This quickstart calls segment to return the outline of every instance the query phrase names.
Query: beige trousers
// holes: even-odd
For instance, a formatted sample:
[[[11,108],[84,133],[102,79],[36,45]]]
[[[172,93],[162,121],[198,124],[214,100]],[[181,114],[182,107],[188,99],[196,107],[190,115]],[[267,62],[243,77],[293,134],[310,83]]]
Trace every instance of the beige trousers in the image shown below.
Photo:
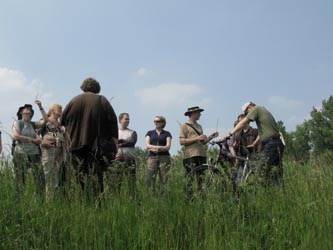
[[[148,157],[147,168],[147,186],[149,191],[155,192],[155,183],[156,175],[159,174],[160,186],[160,190],[161,194],[165,193],[167,186],[168,177],[168,173],[170,169],[170,162],[171,164],[170,156],[164,155],[157,156],[159,155],[151,157]]]

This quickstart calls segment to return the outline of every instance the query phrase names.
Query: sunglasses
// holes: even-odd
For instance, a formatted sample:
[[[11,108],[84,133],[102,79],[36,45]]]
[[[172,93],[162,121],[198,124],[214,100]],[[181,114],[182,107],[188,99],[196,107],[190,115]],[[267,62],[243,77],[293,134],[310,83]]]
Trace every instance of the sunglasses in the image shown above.
[[[154,120],[154,123],[161,123],[163,121],[158,120]]]

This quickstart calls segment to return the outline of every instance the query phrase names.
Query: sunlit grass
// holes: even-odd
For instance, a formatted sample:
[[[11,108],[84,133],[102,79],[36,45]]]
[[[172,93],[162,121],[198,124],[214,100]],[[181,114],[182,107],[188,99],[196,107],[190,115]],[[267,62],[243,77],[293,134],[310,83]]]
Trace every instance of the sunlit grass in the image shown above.
[[[9,161],[2,162],[0,174],[0,249],[333,249],[332,230],[333,212],[333,173],[332,154],[312,161],[306,165],[300,165],[290,162],[285,162],[285,188],[266,189],[258,186],[254,192],[243,192],[238,199],[230,191],[222,195],[219,189],[211,189],[204,199],[196,193],[193,201],[188,201],[184,192],[184,171],[180,161],[175,161],[170,172],[168,191],[163,197],[157,193],[152,195],[147,192],[145,178],[145,164],[138,164],[138,194],[132,196],[127,186],[127,181],[124,182],[120,194],[111,193],[107,186],[99,204],[85,199],[86,195],[72,179],[69,191],[64,195],[62,191],[51,201],[44,204],[35,192],[34,184],[30,174],[26,188],[20,199],[15,199],[14,180]]]

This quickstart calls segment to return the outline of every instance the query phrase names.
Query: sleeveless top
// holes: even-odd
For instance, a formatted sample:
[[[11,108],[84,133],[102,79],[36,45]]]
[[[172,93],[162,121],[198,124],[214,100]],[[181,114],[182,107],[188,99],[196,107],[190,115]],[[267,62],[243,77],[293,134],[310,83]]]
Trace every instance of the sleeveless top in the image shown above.
[[[21,154],[33,155],[37,155],[40,154],[39,145],[37,145],[31,142],[17,142],[16,146],[15,147],[15,152]],[[24,123],[24,125],[20,133],[20,135],[32,138],[32,139],[36,139],[37,138],[35,130],[31,124],[32,123]]]

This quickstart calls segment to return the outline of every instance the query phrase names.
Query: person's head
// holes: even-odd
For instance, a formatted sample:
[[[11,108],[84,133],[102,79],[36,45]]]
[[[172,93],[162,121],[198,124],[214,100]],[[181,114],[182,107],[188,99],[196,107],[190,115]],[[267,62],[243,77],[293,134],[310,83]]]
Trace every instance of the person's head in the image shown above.
[[[59,104],[52,104],[49,109],[47,114],[49,118],[52,114],[53,115],[57,118],[61,117],[62,113],[62,106]]]
[[[238,114],[237,120],[240,121],[246,117],[247,116],[243,113],[239,115]]]
[[[127,113],[121,113],[118,118],[119,120],[119,122],[122,128],[125,129],[128,127],[130,120],[129,114]]]
[[[166,125],[166,121],[165,117],[161,116],[155,116],[154,122],[155,126],[155,128],[161,128],[163,129]]]
[[[30,121],[31,120],[33,115],[32,113],[32,109],[27,107],[23,109],[22,112],[22,120],[26,121]]]
[[[100,86],[99,82],[96,79],[92,78],[86,78],[81,85],[81,90],[85,92],[91,92],[97,94],[99,93],[101,89]]]
[[[252,102],[246,102],[242,107],[242,111],[246,116],[252,109],[252,108],[256,106],[256,104]]]
[[[193,107],[189,107],[185,113],[184,114],[184,115],[189,117],[192,120],[199,120],[200,116],[201,116],[201,112],[205,110],[198,107],[199,106],[195,106]]]
[[[23,120],[27,120],[27,119],[31,120],[34,114],[34,111],[31,104],[26,104],[23,106],[19,107],[19,108],[16,115],[17,115],[18,120],[24,119],[23,118],[23,111],[24,113],[25,119]]]

